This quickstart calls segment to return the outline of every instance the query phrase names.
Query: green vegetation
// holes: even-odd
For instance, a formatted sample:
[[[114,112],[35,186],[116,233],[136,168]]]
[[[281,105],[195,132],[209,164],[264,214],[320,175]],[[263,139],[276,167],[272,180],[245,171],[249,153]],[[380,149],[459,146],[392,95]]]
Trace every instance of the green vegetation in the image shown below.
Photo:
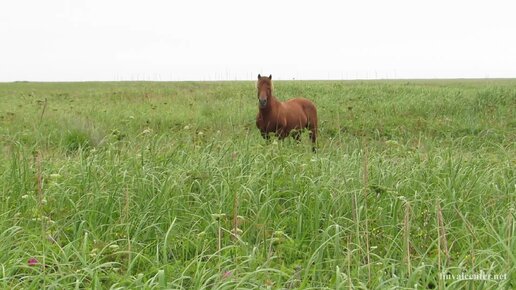
[[[298,145],[293,139],[265,144],[255,126],[257,103],[254,82],[5,83],[0,85],[0,289],[82,289],[86,288],[227,289],[390,289],[394,288],[509,289],[516,288],[516,161],[516,80],[449,81],[276,81],[275,93],[281,100],[302,95],[315,101],[319,110],[320,134],[318,154],[312,154],[306,133]],[[485,281],[441,280],[439,274],[483,273],[507,275],[505,279]]]

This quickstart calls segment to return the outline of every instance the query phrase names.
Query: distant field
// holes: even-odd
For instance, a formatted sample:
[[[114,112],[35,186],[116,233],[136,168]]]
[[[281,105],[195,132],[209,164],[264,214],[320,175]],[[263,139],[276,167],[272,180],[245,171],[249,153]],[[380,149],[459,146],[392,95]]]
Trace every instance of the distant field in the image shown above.
[[[146,289],[414,289],[516,289],[516,80],[477,80],[401,81],[276,81],[274,94],[282,100],[300,96],[312,99],[318,107],[320,123],[319,151],[313,155],[306,133],[299,145],[291,139],[266,145],[254,125],[258,102],[253,82],[0,83],[0,289],[102,289],[117,288]],[[501,275],[489,280],[461,281],[451,276],[461,274],[482,274]]]

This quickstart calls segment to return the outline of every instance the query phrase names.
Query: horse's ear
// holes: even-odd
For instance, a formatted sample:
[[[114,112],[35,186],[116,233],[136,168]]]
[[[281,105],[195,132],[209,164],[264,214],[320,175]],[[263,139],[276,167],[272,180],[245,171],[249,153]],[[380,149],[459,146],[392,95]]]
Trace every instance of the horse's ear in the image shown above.
[[[272,79],[272,75],[270,73],[269,78],[270,79]]]
[[[260,73],[259,75],[258,73],[258,79],[262,78],[261,77]]]

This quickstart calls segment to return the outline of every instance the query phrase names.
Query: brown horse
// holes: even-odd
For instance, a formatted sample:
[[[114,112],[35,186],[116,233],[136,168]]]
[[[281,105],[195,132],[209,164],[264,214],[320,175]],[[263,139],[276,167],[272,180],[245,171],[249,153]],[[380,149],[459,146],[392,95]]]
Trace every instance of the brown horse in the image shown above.
[[[315,153],[316,148],[317,130],[317,111],[315,106],[310,100],[303,98],[296,98],[288,100],[284,102],[279,101],[273,94],[272,74],[268,77],[262,77],[259,73],[258,77],[257,86],[259,105],[259,111],[256,120],[256,124],[262,135],[266,140],[269,140],[269,133],[275,133],[280,140],[290,135],[299,142],[301,130],[307,128],[310,132],[310,136],[312,143],[312,149]]]

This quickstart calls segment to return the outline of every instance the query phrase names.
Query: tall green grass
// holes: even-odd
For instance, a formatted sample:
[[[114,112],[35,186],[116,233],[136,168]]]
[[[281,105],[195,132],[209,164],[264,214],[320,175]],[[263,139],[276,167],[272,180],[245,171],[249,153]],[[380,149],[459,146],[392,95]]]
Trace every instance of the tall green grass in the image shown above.
[[[279,99],[303,96],[317,103],[320,121],[319,151],[312,155],[306,133],[300,145],[292,140],[265,144],[254,125],[257,108],[253,82],[109,83],[16,83],[0,85],[0,288],[59,289],[108,288],[181,289],[386,289],[390,288],[509,289],[516,287],[516,178],[515,174],[516,80],[483,81],[288,81],[274,83]],[[466,281],[440,279],[440,274],[481,273],[508,275],[500,280]]]

